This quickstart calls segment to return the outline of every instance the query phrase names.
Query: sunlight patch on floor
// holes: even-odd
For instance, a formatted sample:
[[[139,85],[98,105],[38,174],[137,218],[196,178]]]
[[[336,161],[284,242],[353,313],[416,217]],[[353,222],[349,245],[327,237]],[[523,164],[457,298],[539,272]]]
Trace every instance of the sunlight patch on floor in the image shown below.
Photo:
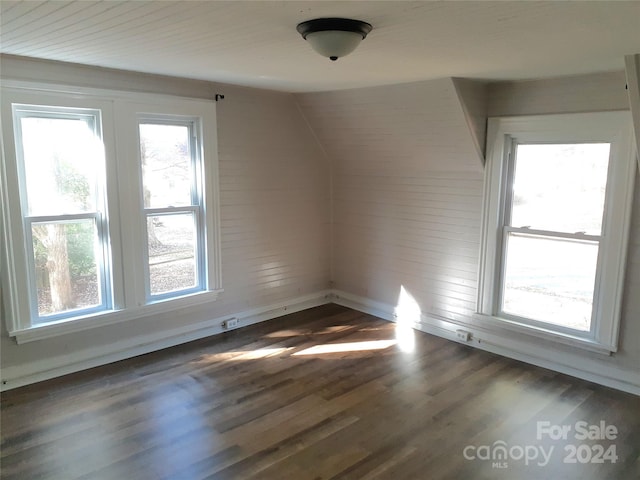
[[[375,340],[373,341],[367,341],[330,344],[317,345],[293,354],[293,356],[305,355],[326,354],[334,353],[357,352],[375,350],[382,350],[390,347],[396,344],[397,340]]]
[[[339,332],[352,327],[349,325],[336,325],[334,326],[326,327],[321,330],[314,330],[306,329],[308,330],[293,329],[281,330],[267,334],[266,333],[265,337],[270,338],[280,338],[295,337],[303,335],[312,335],[329,334]]]
[[[244,351],[234,351],[203,355],[197,360],[190,363],[199,364],[203,364],[212,363],[220,361],[241,361],[259,359],[281,354],[293,349],[293,347],[287,347],[283,348],[268,348]]]

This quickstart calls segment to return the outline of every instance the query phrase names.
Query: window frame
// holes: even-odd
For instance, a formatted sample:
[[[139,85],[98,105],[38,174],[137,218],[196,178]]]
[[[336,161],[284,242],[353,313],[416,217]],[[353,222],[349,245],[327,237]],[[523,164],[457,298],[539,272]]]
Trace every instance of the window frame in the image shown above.
[[[558,343],[566,344],[602,353],[616,352],[617,348],[621,303],[624,286],[624,274],[629,233],[636,165],[632,141],[631,118],[628,111],[489,118],[487,142],[488,149],[485,170],[485,186],[483,206],[477,312],[473,320],[491,329],[514,331]],[[538,144],[542,143],[610,143],[611,147],[602,227],[596,272],[591,330],[585,332],[544,322],[530,321],[500,312],[505,263],[505,233],[513,176],[513,152],[515,144]],[[585,239],[593,237],[585,234]]]
[[[14,337],[19,344],[132,320],[159,313],[192,307],[216,300],[223,290],[221,272],[217,135],[215,102],[211,100],[70,86],[8,80],[3,82],[0,112],[2,120],[2,163],[0,167],[0,223],[0,280],[2,287],[2,311],[9,336]],[[111,242],[111,291],[113,301],[109,309],[39,324],[31,322],[29,296],[24,294],[28,282],[26,242],[22,219],[21,195],[18,189],[18,176],[11,104],[16,104],[100,110],[106,174],[106,210],[104,219]],[[201,133],[202,185],[203,214],[205,225],[203,236],[206,286],[199,291],[150,302],[145,297],[143,280],[140,275],[142,228],[140,224],[141,213],[129,207],[138,204],[137,180],[139,147],[135,142],[138,114],[180,116],[198,119]]]
[[[159,115],[137,114],[137,125],[138,163],[140,179],[139,189],[140,197],[140,206],[142,211],[145,245],[143,253],[145,276],[145,295],[148,303],[167,300],[205,290],[207,284],[205,234],[206,225],[204,204],[203,165],[202,132],[200,118],[171,115]],[[140,144],[139,127],[143,124],[168,125],[179,125],[188,127],[190,142],[191,182],[190,193],[191,205],[157,207],[146,207],[144,203],[144,181],[142,169],[142,160],[140,152]],[[195,230],[195,263],[196,285],[190,288],[154,294],[151,291],[151,280],[148,241],[148,217],[153,216],[165,216],[184,214],[193,214]]]
[[[22,223],[27,261],[27,271],[29,298],[30,324],[46,323],[73,318],[112,309],[111,272],[111,257],[108,227],[106,219],[106,171],[102,125],[101,110],[94,108],[60,107],[23,104],[13,103],[12,108],[12,122],[17,125],[24,118],[42,118],[82,120],[86,122],[103,146],[101,158],[96,159],[102,175],[96,186],[95,198],[96,203],[94,211],[81,213],[34,215],[29,213],[22,127],[14,126],[14,140],[16,156],[16,167],[18,178],[18,192],[22,214]],[[70,223],[74,221],[94,219],[99,248],[96,254],[100,291],[101,303],[87,308],[81,308],[48,315],[39,315],[33,246],[32,224],[37,223]]]

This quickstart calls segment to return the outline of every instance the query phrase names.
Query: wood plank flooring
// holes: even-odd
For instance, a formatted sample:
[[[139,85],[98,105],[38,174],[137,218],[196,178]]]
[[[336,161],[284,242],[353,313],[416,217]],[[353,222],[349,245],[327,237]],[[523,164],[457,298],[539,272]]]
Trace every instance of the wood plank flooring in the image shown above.
[[[1,401],[1,479],[126,479],[275,479],[396,479],[577,479],[640,479],[640,398],[417,332],[399,338],[394,324],[336,305],[327,305],[207,339],[3,393]],[[611,424],[619,430],[615,439],[575,440],[577,421],[588,425]],[[538,421],[552,427],[570,426],[567,439],[537,438]],[[546,464],[540,448],[549,456]]]

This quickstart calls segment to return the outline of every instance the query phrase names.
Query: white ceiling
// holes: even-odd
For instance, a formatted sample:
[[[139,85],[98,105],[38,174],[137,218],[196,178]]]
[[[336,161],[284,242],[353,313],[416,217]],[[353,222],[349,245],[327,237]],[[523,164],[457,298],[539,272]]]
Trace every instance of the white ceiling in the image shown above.
[[[518,79],[547,77],[624,69],[624,54],[640,53],[640,2],[512,1],[433,2],[429,1],[302,1],[206,1],[194,2],[172,1],[15,1],[1,0],[0,49],[3,53],[296,92],[315,91],[400,83],[454,76],[487,79]],[[301,20],[337,15],[371,22],[374,29],[353,54],[334,62],[316,55],[294,29]]]

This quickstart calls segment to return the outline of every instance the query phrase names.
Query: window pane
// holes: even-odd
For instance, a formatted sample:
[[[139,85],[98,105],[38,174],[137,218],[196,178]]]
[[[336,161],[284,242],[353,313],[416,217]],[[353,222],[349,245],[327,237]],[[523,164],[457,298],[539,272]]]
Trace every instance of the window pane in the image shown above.
[[[32,223],[33,250],[35,265],[35,279],[37,294],[39,316],[51,315],[73,310],[94,307],[102,304],[98,264],[96,256],[97,233],[94,219],[69,222]]]
[[[149,262],[150,286],[150,295],[157,295],[169,292],[194,288],[198,285],[195,250],[196,246],[196,232],[193,214],[151,215],[147,217]]]
[[[516,157],[511,225],[517,227],[529,226],[534,229],[566,232],[570,233],[581,232],[596,235],[601,233],[610,144],[595,144],[584,144],[518,145]]]
[[[518,234],[509,234],[507,241],[507,250],[502,311],[514,315],[585,331],[589,331],[591,318],[598,250],[598,244],[561,239]]]
[[[22,144],[29,216],[68,214],[95,211],[96,187],[96,176],[102,153],[102,143],[86,120],[79,119],[22,117],[20,121],[22,137]]]
[[[172,125],[141,123],[140,128],[140,145],[144,193],[144,208],[156,208],[191,205],[192,201],[191,187],[192,183],[190,141],[190,128],[184,125]]]

